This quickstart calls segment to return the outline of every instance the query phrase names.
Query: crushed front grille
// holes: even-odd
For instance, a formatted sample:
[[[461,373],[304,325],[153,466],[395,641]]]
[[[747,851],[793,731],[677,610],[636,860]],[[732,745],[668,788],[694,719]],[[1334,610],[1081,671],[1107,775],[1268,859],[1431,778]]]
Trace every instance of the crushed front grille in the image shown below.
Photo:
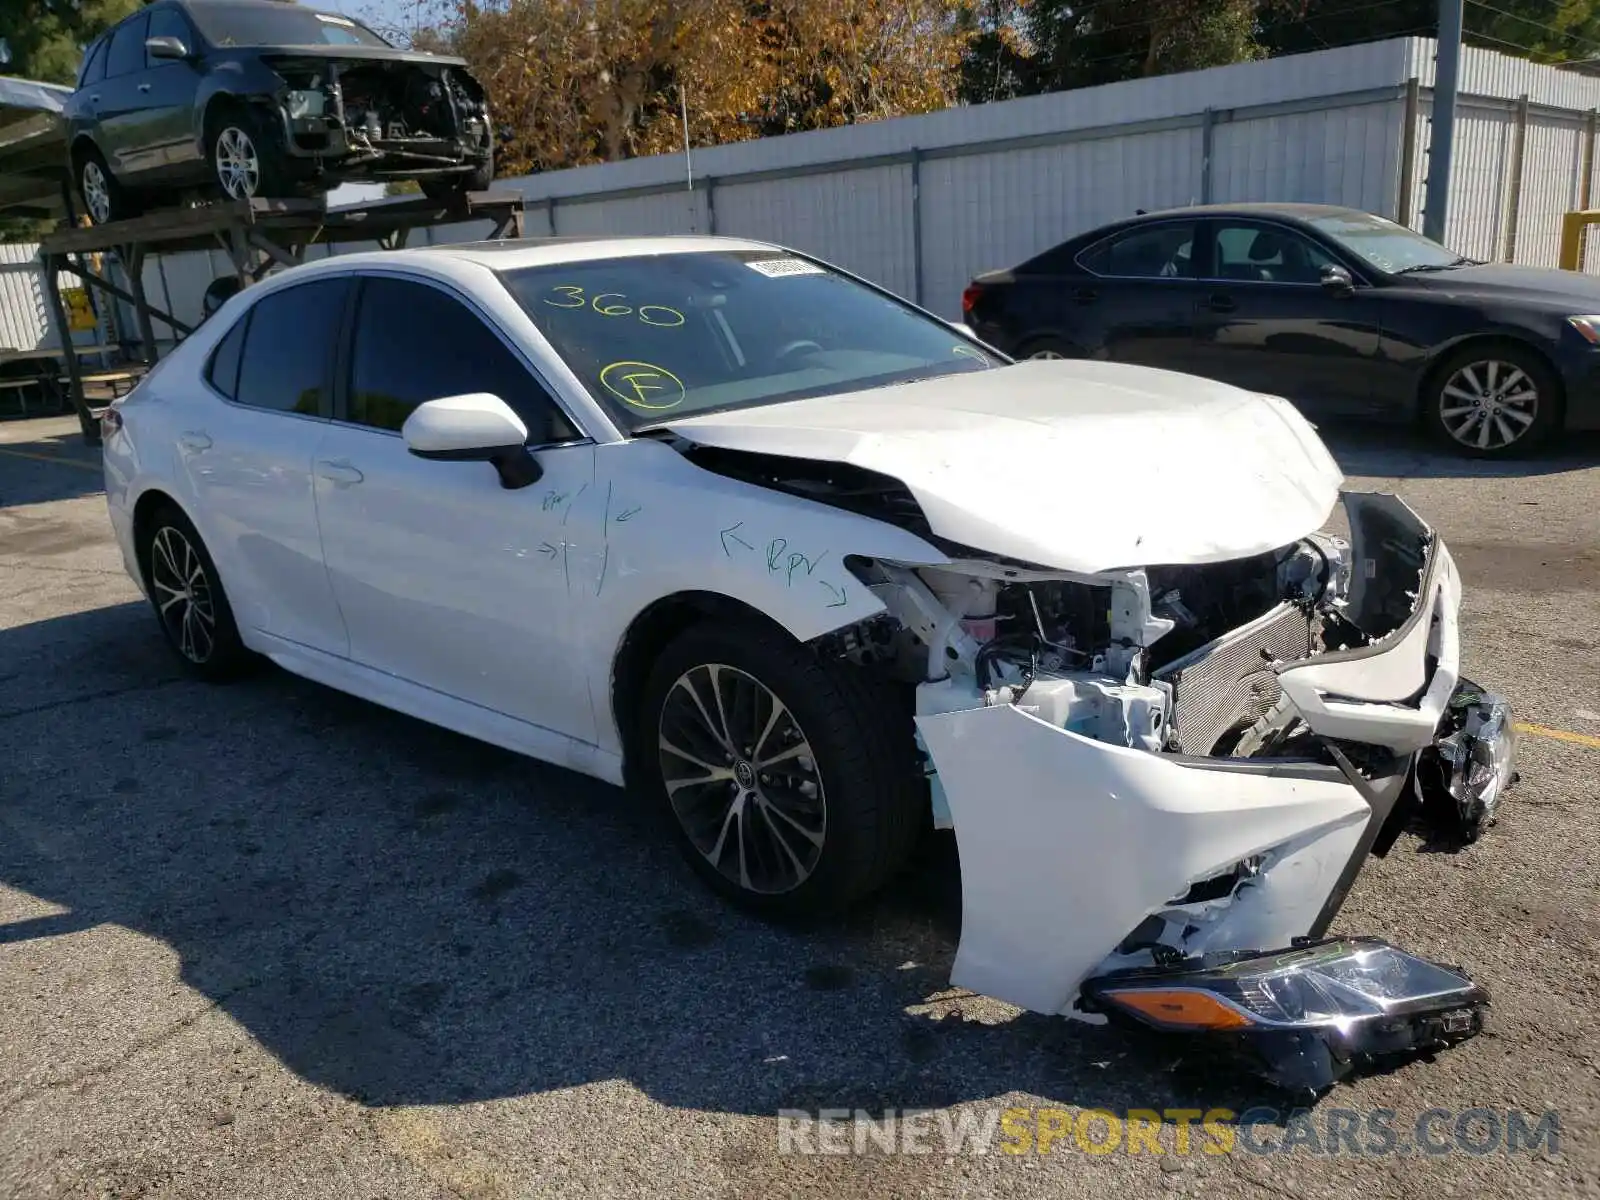
[[[1224,733],[1238,725],[1255,723],[1280,700],[1281,690],[1271,663],[1304,659],[1312,653],[1312,623],[1308,612],[1285,602],[1251,623],[1231,632],[1154,672],[1156,678],[1173,684],[1174,726],[1179,749],[1185,754],[1209,755]]]

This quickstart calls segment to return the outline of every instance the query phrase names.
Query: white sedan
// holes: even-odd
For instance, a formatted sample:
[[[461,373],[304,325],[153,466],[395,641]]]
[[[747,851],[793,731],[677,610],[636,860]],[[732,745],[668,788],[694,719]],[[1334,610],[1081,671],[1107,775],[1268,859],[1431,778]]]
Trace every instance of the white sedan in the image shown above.
[[[952,982],[1044,1013],[1250,1035],[1274,1078],[1320,1087],[1361,1055],[1442,1043],[1477,1031],[1487,997],[1465,977],[1372,940],[1323,937],[1363,861],[1426,788],[1477,830],[1512,775],[1506,706],[1458,679],[1458,576],[1446,547],[1406,506],[1388,495],[1345,495],[1352,545],[1320,533],[1340,498],[1341,473],[1311,427],[1284,401],[1173,373],[1097,362],[1010,362],[960,329],[815,259],[765,244],[711,237],[492,243],[343,256],[279,274],[231,299],[106,415],[104,453],[110,515],[126,561],[177,654],[197,676],[220,680],[261,655],[288,670],[442,726],[639,791],[669,811],[683,853],[710,885],[758,911],[793,913],[838,908],[890,882],[927,824],[955,828],[964,912]]]

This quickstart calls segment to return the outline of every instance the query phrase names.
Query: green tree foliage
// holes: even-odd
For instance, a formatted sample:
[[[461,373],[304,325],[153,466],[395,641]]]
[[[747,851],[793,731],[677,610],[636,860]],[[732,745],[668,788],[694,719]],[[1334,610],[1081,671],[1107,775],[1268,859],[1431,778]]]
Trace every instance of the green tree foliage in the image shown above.
[[[143,5],[141,0],[5,0],[0,5],[0,35],[10,46],[11,60],[3,69],[4,74],[69,85],[74,81],[84,46],[100,33]]]
[[[1567,63],[1600,58],[1600,4],[1593,0],[1464,0],[1464,39],[1468,44],[1550,63]],[[1258,41],[1272,54],[1300,53],[1383,38],[1411,35],[1432,36],[1437,32],[1438,0],[1305,0],[1293,19],[1274,22],[1262,30]]]

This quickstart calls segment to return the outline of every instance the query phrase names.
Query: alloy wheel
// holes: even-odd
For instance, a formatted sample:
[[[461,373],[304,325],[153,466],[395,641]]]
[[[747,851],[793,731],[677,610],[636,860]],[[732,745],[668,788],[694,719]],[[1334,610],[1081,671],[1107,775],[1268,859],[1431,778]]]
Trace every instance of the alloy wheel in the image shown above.
[[[109,222],[111,215],[111,205],[110,188],[102,168],[98,162],[92,159],[84,163],[81,174],[81,190],[92,221],[96,224],[103,224]]]
[[[187,660],[197,665],[207,663],[216,648],[216,617],[212,587],[199,554],[183,532],[171,526],[164,526],[154,536],[151,551],[150,576],[160,617],[173,643]]]
[[[1066,356],[1058,351],[1050,349],[1042,349],[1027,356],[1032,360],[1064,360]]]
[[[249,134],[235,126],[228,126],[218,135],[214,154],[216,171],[220,184],[231,199],[247,199],[255,195],[260,184],[261,172],[259,155]]]
[[[1460,444],[1478,450],[1501,450],[1518,441],[1534,423],[1539,411],[1540,394],[1532,378],[1516,364],[1498,360],[1483,360],[1464,365],[1446,381],[1439,397],[1439,416],[1446,431]]]
[[[723,876],[747,891],[771,895],[792,891],[813,874],[820,859],[827,831],[826,801],[815,755],[793,714],[763,683],[737,668],[717,663],[694,666],[679,677],[668,692],[659,717],[658,750],[661,773],[674,814],[695,849]]]

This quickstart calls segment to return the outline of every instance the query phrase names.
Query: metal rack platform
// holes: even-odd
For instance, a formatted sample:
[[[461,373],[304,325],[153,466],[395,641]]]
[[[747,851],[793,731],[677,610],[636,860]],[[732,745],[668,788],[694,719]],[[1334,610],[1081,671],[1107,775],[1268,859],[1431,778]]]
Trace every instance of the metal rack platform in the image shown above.
[[[221,249],[228,253],[242,288],[258,281],[275,267],[292,267],[304,261],[309,246],[368,241],[390,250],[404,247],[415,229],[475,221],[493,221],[492,239],[522,236],[524,199],[515,193],[473,192],[441,202],[416,194],[331,210],[317,200],[248,200],[223,202],[158,212],[107,224],[57,230],[41,239],[40,254],[48,296],[59,329],[69,328],[57,278],[62,271],[133,308],[146,365],[154,365],[160,356],[152,319],[169,326],[180,339],[192,332],[194,327],[151,305],[143,287],[144,264],[150,255]],[[76,411],[86,442],[99,442],[99,409],[92,408],[84,394],[84,376],[75,356],[67,354],[68,397]],[[129,284],[126,290],[88,268],[86,255],[113,253],[121,263]]]

